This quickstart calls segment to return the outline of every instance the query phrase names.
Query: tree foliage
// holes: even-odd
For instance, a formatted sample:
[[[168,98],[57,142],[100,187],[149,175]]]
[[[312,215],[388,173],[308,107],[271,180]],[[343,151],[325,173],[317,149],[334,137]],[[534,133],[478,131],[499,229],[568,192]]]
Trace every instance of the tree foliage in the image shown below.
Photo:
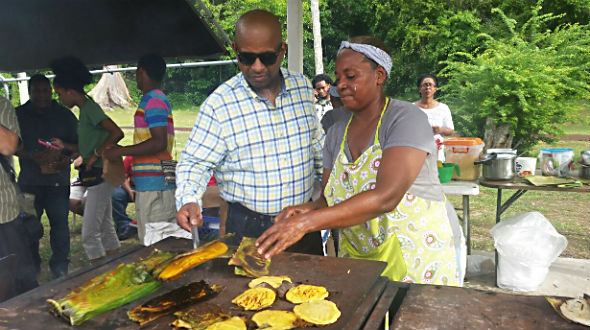
[[[590,46],[590,34],[587,26],[576,24],[561,25],[552,30],[544,29],[547,24],[563,16],[550,14],[540,14],[542,0],[532,11],[531,16],[524,24],[518,24],[517,20],[507,17],[502,10],[497,8],[491,11],[501,19],[505,27],[507,37],[499,38],[483,33],[479,35],[483,47],[473,52],[456,52],[445,64],[442,74],[449,81],[442,88],[445,94],[445,101],[452,104],[459,132],[472,136],[482,136],[489,118],[495,125],[508,125],[513,137],[513,147],[518,147],[519,151],[527,151],[540,140],[551,141],[551,135],[560,135],[558,124],[565,122],[568,118],[568,111],[573,101],[589,98],[590,92],[588,77],[590,70],[590,60],[588,51]]]

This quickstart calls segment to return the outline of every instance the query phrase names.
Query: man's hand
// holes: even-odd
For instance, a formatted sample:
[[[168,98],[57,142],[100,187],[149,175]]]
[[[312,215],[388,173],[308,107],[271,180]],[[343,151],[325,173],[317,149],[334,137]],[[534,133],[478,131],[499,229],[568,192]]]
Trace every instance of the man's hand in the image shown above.
[[[102,156],[109,160],[114,161],[118,158],[122,156],[122,147],[117,145],[114,145],[107,147],[103,152]]]
[[[200,207],[197,203],[188,203],[181,207],[176,216],[178,225],[184,229],[190,232],[191,230],[191,224],[201,227],[203,224],[203,218]]]

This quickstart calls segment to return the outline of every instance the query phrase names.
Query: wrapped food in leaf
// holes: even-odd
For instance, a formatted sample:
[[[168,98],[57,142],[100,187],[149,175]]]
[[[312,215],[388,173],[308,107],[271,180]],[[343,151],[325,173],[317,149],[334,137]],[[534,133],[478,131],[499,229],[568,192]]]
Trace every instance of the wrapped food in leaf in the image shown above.
[[[92,279],[83,285],[75,289],[63,298],[58,300],[48,299],[47,301],[52,305],[51,312],[56,315],[64,318],[72,325],[78,325],[95,316],[116,308],[157,291],[160,287],[160,283],[155,280],[149,273],[145,264],[139,263],[131,263],[129,264],[121,264],[115,269]]]
[[[205,330],[247,330],[247,327],[245,321],[241,318],[236,316],[226,320],[214,323],[213,324],[208,326]]]
[[[237,266],[235,273],[237,275],[242,275],[252,277],[261,277],[269,274],[270,260],[268,260],[258,253],[255,244],[257,238],[243,237],[241,242],[236,252],[227,264]]]
[[[252,280],[248,283],[249,288],[253,288],[261,284],[262,283],[266,283],[275,289],[278,289],[284,281],[291,283],[292,283],[291,279],[289,277],[285,276],[262,276]]]
[[[173,313],[177,318],[171,325],[178,328],[186,328],[194,330],[201,330],[206,328],[210,325],[231,318],[231,316],[223,310],[220,306],[207,303],[199,303],[188,308],[188,309]]]
[[[252,316],[251,320],[257,324],[258,328],[268,328],[285,330],[290,329],[296,327],[295,322],[297,320],[297,316],[292,312],[288,311],[276,310],[267,310],[258,312]]]
[[[572,298],[550,297],[546,297],[546,298],[556,312],[563,318],[571,322],[574,322],[588,326],[590,326],[590,296],[584,293],[584,298]]]
[[[210,242],[186,253],[179,255],[155,271],[159,279],[164,280],[176,280],[185,272],[205,262],[220,256],[224,254],[228,249],[227,245],[222,242],[218,239]]]
[[[154,270],[160,265],[164,264],[176,255],[170,252],[165,252],[158,249],[154,249],[147,258],[140,260],[139,263],[145,265],[147,271],[154,275]]]
[[[297,304],[315,300],[320,300],[326,298],[329,294],[325,287],[310,285],[302,284],[290,289],[286,294],[286,299],[292,303]]]
[[[294,307],[293,311],[297,317],[307,322],[317,325],[326,325],[331,324],[337,321],[341,314],[341,313],[336,304],[330,301],[326,300],[316,300],[303,303]]]
[[[271,289],[259,287],[249,289],[244,292],[232,300],[232,304],[233,303],[247,310],[258,310],[272,305],[276,298],[276,293]]]
[[[188,284],[166,293],[132,309],[127,314],[131,320],[137,322],[142,326],[145,324],[162,316],[170,314],[188,305],[196,302],[205,300],[214,296],[221,291],[224,287],[215,284],[209,285],[204,281],[199,281]]]

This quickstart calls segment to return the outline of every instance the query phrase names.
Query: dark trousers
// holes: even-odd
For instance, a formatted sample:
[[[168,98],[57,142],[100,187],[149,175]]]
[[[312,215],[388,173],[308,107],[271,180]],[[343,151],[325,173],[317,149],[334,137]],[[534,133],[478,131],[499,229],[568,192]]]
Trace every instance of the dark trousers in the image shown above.
[[[32,256],[28,239],[28,233],[22,221],[18,217],[14,220],[0,225],[0,302],[39,286],[36,279],[35,267],[33,263]]]
[[[227,244],[238,246],[243,236],[250,237],[258,237],[267,229],[273,225],[273,216],[261,214],[251,210],[238,203],[228,203],[229,205],[226,223],[226,233],[235,233],[235,235],[225,240]],[[321,232],[317,231],[306,234],[296,243],[285,251],[292,252],[319,255],[323,255]]]
[[[70,247],[70,236],[68,220],[69,206],[69,195],[70,189],[69,185],[63,186],[51,186],[21,185],[21,191],[35,195],[35,207],[39,221],[44,211],[47,215],[50,225],[50,243],[52,250],[52,255],[49,261],[49,265],[53,275],[56,278],[67,274],[68,271]],[[37,274],[40,272],[41,258],[39,254],[39,239],[31,238],[30,244],[33,257],[33,261]]]
[[[129,223],[133,220],[127,215],[126,210],[128,203],[132,201],[127,191],[121,186],[119,186],[114,190],[112,198],[112,216],[118,233],[122,233],[129,227]]]

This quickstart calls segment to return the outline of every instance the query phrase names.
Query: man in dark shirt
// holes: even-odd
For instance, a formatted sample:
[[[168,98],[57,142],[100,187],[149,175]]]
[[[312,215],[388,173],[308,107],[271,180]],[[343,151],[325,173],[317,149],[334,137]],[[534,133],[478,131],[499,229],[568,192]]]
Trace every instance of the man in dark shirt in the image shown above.
[[[52,100],[52,89],[49,81],[44,75],[35,75],[30,78],[29,86],[30,100],[16,109],[23,144],[18,153],[20,166],[18,181],[22,191],[35,195],[35,206],[39,220],[45,211],[51,225],[50,236],[50,243],[53,251],[49,264],[52,274],[56,278],[67,274],[68,270],[70,246],[70,239],[68,223],[70,176],[70,167],[69,158],[59,150],[54,150],[39,143],[39,139],[48,141],[52,138],[58,138],[69,143],[77,143],[77,119],[71,111]],[[31,239],[33,256],[37,273],[39,273],[41,259],[38,252],[39,246],[39,236]]]

